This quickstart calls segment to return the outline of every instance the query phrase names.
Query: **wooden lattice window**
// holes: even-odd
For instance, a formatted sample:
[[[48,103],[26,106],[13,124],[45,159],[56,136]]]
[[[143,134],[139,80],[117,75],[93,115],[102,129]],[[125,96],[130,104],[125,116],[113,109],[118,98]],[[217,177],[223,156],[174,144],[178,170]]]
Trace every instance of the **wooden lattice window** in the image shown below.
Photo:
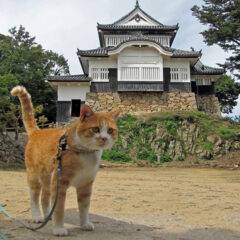
[[[109,78],[109,72],[108,68],[92,68],[91,75],[92,79],[95,80],[108,80]]]
[[[174,81],[184,81],[188,80],[188,69],[186,68],[182,68],[172,67],[174,68],[170,68],[171,80]]]

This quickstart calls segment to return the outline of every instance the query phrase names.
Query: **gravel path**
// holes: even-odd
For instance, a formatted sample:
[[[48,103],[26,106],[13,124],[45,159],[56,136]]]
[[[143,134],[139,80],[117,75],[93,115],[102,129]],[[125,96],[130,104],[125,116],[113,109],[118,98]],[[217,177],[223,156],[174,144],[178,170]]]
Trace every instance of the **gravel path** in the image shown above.
[[[223,240],[240,239],[240,171],[205,169],[149,168],[107,168],[100,170],[94,186],[91,209],[91,219],[95,224],[95,232],[83,232],[78,227],[78,218],[76,197],[74,189],[69,190],[67,198],[65,223],[71,234],[65,239],[98,240],[144,239],[163,240]],[[23,219],[30,219],[28,188],[26,182],[26,176],[25,172],[0,171],[1,186],[0,191],[0,203],[5,204],[8,211]],[[7,220],[0,213],[0,233],[5,235],[9,239],[31,240],[36,239],[59,239],[51,236],[51,222],[46,228],[35,233],[26,230]]]

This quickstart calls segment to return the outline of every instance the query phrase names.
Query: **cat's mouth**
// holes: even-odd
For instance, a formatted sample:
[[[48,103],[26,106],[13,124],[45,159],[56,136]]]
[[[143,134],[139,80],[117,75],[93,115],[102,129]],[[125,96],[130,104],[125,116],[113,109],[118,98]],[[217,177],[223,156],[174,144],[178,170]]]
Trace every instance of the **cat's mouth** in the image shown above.
[[[111,145],[109,141],[105,142],[100,142],[97,144],[99,148],[104,149],[102,150],[110,149],[112,147],[112,143]]]
[[[109,147],[109,144],[107,143],[100,143],[97,145],[101,148],[105,148],[104,149]]]

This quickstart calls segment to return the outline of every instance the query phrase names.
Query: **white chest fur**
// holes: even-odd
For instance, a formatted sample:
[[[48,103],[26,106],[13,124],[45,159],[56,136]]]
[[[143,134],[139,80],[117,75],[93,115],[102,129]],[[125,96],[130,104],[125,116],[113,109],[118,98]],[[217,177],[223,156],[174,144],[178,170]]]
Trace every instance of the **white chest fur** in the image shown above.
[[[71,182],[71,185],[75,187],[79,187],[84,186],[94,180],[96,176],[97,172],[99,168],[99,165],[102,154],[102,151],[100,150],[93,153],[79,154],[79,159],[81,167],[76,173]]]

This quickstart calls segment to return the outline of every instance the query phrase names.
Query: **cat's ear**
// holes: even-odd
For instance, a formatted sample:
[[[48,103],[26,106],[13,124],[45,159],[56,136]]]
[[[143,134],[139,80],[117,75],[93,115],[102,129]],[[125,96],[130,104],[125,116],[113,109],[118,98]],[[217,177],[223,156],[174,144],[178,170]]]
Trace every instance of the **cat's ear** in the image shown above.
[[[117,121],[120,115],[120,111],[111,111],[110,113],[112,117],[115,121]]]
[[[93,115],[94,113],[91,108],[87,105],[85,105],[85,104],[81,106],[80,115],[80,120],[83,121],[87,118]]]

